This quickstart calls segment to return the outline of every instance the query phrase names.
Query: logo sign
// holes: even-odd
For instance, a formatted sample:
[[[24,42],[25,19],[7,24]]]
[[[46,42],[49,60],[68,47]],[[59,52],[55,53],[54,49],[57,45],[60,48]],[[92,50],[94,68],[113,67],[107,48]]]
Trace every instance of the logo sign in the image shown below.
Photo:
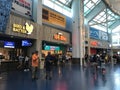
[[[13,31],[16,32],[27,34],[31,34],[32,33],[34,28],[32,24],[30,25],[26,22],[24,26],[23,26],[19,24],[13,24]]]
[[[89,43],[93,46],[98,46],[98,42],[96,41],[92,41]]]
[[[31,17],[32,15],[32,0],[13,0],[12,7],[12,11],[18,13],[19,13],[26,16]]]
[[[67,38],[66,37],[61,34],[63,33],[56,33],[58,34],[54,34],[53,38],[56,40],[65,41],[67,41]]]
[[[92,38],[99,39],[99,30],[92,28],[90,28],[90,37]]]
[[[52,46],[46,45],[44,48],[44,50],[60,50],[60,47],[58,46]]]

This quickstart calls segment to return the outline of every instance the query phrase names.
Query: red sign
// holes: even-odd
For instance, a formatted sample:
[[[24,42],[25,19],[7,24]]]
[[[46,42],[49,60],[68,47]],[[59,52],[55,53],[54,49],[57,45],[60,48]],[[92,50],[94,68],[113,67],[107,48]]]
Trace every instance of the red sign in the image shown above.
[[[91,41],[90,45],[91,44],[93,46],[98,46],[98,42],[96,41]]]
[[[68,39],[66,37],[60,34],[55,34],[53,38],[56,40],[66,41]]]

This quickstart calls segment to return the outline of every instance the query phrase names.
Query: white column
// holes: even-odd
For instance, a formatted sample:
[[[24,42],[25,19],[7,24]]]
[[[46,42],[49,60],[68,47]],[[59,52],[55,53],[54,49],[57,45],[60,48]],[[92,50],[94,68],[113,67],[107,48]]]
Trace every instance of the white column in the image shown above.
[[[72,40],[72,44],[73,50],[72,54],[73,58],[78,58],[80,61],[80,65],[83,65],[82,61],[83,62],[82,58],[83,60],[85,49],[85,43],[84,45],[85,36],[83,35],[85,35],[84,20],[84,12],[83,8],[84,8],[83,0],[73,0],[72,8],[73,18],[72,16],[73,20],[73,24],[72,27],[73,25]]]
[[[87,50],[89,56],[90,54],[90,26],[88,25],[88,21],[89,20],[85,19],[85,36],[87,37],[85,37],[88,41],[88,52]]]

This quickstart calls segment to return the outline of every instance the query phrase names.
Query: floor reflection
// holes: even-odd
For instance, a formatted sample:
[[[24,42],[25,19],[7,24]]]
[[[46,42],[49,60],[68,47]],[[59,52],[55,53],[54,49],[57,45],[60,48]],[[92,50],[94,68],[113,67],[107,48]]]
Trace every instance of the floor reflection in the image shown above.
[[[53,75],[51,80],[46,80],[44,74],[45,76],[45,70],[40,70],[39,75],[40,75],[38,80],[34,81],[31,80],[31,72],[18,72],[18,71],[3,73],[0,75],[4,78],[2,79],[0,79],[0,90],[120,90],[120,65],[117,65],[113,67],[109,66],[111,65],[106,66],[105,71],[104,73],[101,68],[96,69],[93,67],[80,67],[79,65],[75,65],[67,64],[63,66],[53,67],[53,70],[52,75]]]

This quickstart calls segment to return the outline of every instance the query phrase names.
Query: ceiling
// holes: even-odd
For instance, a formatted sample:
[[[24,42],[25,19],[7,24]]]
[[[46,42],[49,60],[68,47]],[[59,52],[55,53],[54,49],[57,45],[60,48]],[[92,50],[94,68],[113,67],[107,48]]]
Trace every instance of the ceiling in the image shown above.
[[[114,12],[120,15],[120,0],[105,0],[112,10],[114,10]]]

